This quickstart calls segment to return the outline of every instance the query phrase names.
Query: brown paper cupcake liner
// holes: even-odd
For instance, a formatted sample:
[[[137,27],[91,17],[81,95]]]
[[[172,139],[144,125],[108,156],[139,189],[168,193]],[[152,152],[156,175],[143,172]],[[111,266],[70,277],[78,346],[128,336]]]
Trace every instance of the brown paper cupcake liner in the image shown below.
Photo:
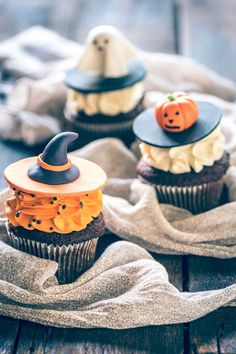
[[[155,185],[156,190],[158,199],[160,203],[165,203],[169,204],[186,209],[190,211],[194,214],[196,214],[212,209],[218,205],[223,187],[224,182],[223,178],[218,181],[214,182],[205,183],[201,185],[192,186],[184,187],[168,186],[162,185]]]
[[[91,267],[94,262],[98,238],[94,238],[90,240],[75,244],[59,246],[50,245],[36,241],[27,239],[17,236],[13,233],[9,231],[8,225],[7,225],[8,234],[11,244],[13,247],[19,250],[38,257],[54,261],[58,263],[58,269],[56,274],[59,284],[63,284],[70,283],[76,280],[80,274],[90,267]]]

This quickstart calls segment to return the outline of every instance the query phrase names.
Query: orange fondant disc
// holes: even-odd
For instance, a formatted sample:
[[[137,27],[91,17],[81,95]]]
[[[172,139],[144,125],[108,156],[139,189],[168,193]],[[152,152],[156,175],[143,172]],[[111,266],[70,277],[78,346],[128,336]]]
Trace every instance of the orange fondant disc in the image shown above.
[[[32,193],[40,195],[48,196],[55,195],[76,195],[96,190],[102,187],[106,182],[106,175],[102,168],[101,168],[96,164],[88,160],[73,156],[69,155],[71,162],[79,168],[80,172],[80,177],[76,180],[70,183],[65,184],[61,185],[51,185],[38,182],[32,179],[28,175],[28,168],[37,162],[37,156],[24,159],[16,162],[10,165],[5,169],[4,174],[5,177],[10,186],[28,193]]]

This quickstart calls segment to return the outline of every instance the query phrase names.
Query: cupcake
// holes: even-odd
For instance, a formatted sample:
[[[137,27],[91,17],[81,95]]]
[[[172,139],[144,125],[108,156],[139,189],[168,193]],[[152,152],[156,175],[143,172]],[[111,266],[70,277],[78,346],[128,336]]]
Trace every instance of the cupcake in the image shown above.
[[[105,232],[105,227],[102,212],[102,193],[100,188],[105,184],[106,178],[105,172],[96,164],[87,160],[72,156],[68,156],[67,151],[68,145],[78,137],[78,133],[65,132],[55,136],[47,145],[42,153],[37,157],[32,157],[24,159],[12,164],[5,169],[5,177],[13,194],[6,202],[6,212],[8,236],[13,247],[38,257],[52,260],[58,263],[57,277],[60,284],[69,283],[73,281],[83,272],[93,264],[98,240]]]
[[[144,182],[153,185],[156,189],[159,202],[170,204],[187,209],[195,214],[215,208],[219,203],[224,182],[224,177],[229,166],[229,155],[224,149],[224,137],[220,129],[221,112],[212,104],[205,102],[197,102],[187,94],[183,92],[177,92],[173,94],[168,94],[153,108],[147,110],[138,116],[133,125],[134,132],[140,141],[140,149],[142,157],[137,166],[137,175]]]
[[[144,90],[142,81],[145,76],[145,69],[141,63],[137,58],[137,50],[126,38],[123,34],[113,27],[109,26],[100,26],[93,29],[89,34],[80,60],[76,68],[68,72],[66,76],[66,84],[68,88],[68,96],[65,109],[65,128],[81,133],[82,138],[79,142],[83,145],[95,139],[107,137],[115,137],[123,140],[128,146],[135,139],[132,130],[132,124],[134,119],[143,109]]]

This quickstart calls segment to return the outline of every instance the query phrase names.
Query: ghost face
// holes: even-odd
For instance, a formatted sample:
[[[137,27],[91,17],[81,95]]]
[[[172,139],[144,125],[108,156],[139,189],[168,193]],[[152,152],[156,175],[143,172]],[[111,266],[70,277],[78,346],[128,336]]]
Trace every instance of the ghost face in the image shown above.
[[[101,35],[97,35],[92,41],[92,45],[94,46],[97,51],[101,53],[107,50],[109,50],[110,43],[112,39],[108,34],[99,34]]]

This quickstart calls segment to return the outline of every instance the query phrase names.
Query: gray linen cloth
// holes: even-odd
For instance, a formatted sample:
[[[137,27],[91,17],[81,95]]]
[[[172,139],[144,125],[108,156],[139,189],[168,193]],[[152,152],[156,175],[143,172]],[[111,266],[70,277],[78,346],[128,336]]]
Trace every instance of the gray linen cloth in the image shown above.
[[[102,327],[118,329],[130,328],[148,325],[154,325],[180,323],[196,319],[228,303],[236,298],[236,283],[224,289],[191,293],[182,293],[169,282],[167,273],[164,267],[153,259],[143,248],[125,241],[120,241],[109,246],[94,265],[73,283],[66,285],[59,285],[54,275],[58,266],[55,262],[38,258],[18,251],[0,240],[0,314],[60,327],[76,327],[87,328]]]

